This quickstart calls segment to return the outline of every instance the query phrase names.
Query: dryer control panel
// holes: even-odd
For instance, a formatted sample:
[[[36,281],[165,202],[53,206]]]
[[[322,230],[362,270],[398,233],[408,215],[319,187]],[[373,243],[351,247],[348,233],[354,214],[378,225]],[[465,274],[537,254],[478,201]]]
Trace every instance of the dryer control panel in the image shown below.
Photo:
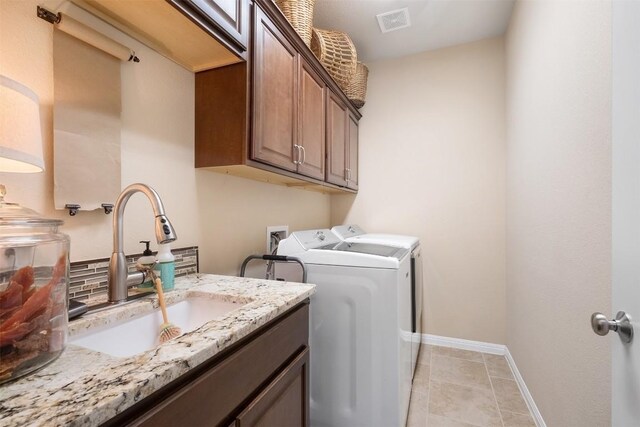
[[[343,240],[348,238],[366,234],[364,230],[355,224],[346,225],[334,226],[331,230]]]

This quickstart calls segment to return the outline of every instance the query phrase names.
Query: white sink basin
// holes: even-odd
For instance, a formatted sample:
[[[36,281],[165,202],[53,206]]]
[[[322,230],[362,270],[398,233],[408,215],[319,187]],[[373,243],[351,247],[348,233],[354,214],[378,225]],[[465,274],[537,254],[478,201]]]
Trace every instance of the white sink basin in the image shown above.
[[[107,327],[97,329],[72,337],[69,343],[118,357],[126,357],[135,355],[154,348],[159,344],[159,329],[163,321],[161,312],[159,308],[153,311]],[[191,297],[177,303],[167,306],[168,318],[171,323],[181,328],[182,333],[193,331],[207,322],[219,318],[236,309],[240,308],[243,304],[223,301],[200,297]]]

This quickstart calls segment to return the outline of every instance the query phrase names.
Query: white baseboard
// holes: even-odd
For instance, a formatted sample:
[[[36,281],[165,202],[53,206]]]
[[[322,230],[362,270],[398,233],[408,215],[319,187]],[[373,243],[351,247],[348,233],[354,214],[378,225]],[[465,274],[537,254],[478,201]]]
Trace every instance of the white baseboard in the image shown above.
[[[481,352],[498,355],[505,355],[506,347],[503,345],[470,340],[446,337],[428,334],[422,334],[422,338],[421,343],[426,344],[447,347]]]
[[[539,410],[521,375],[511,354],[505,346],[506,351],[505,356],[515,378],[517,384],[535,422],[537,427],[546,427],[546,423],[545,423]]]
[[[507,347],[504,345],[454,338],[440,336],[428,334],[422,334],[421,343],[426,344],[482,352],[492,354],[505,356],[510,367],[516,382],[535,422],[538,427],[547,427],[538,408],[521,375],[518,370],[514,360]]]

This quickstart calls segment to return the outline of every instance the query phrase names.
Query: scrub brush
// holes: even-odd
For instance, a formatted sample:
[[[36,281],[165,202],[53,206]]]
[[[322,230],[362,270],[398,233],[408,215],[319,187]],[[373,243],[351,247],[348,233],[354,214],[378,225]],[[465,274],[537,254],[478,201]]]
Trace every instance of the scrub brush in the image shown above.
[[[151,269],[150,274],[155,284],[159,302],[163,318],[163,323],[160,328],[159,339],[161,344],[162,343],[166,342],[178,336],[182,333],[180,328],[170,323],[168,319],[162,286],[161,279],[155,275],[155,273]]]

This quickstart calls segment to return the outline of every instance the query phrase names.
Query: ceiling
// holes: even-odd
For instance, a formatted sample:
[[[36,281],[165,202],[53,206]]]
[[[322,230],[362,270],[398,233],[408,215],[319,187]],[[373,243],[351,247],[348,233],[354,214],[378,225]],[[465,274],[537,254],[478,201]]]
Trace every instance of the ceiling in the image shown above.
[[[424,51],[471,42],[500,35],[504,33],[508,25],[514,1],[510,0],[316,0],[314,20],[314,26],[318,28],[340,30],[348,33],[356,46],[359,60],[366,62],[403,56]],[[377,14],[407,7],[409,10],[411,26],[384,34],[380,31],[376,17]]]

